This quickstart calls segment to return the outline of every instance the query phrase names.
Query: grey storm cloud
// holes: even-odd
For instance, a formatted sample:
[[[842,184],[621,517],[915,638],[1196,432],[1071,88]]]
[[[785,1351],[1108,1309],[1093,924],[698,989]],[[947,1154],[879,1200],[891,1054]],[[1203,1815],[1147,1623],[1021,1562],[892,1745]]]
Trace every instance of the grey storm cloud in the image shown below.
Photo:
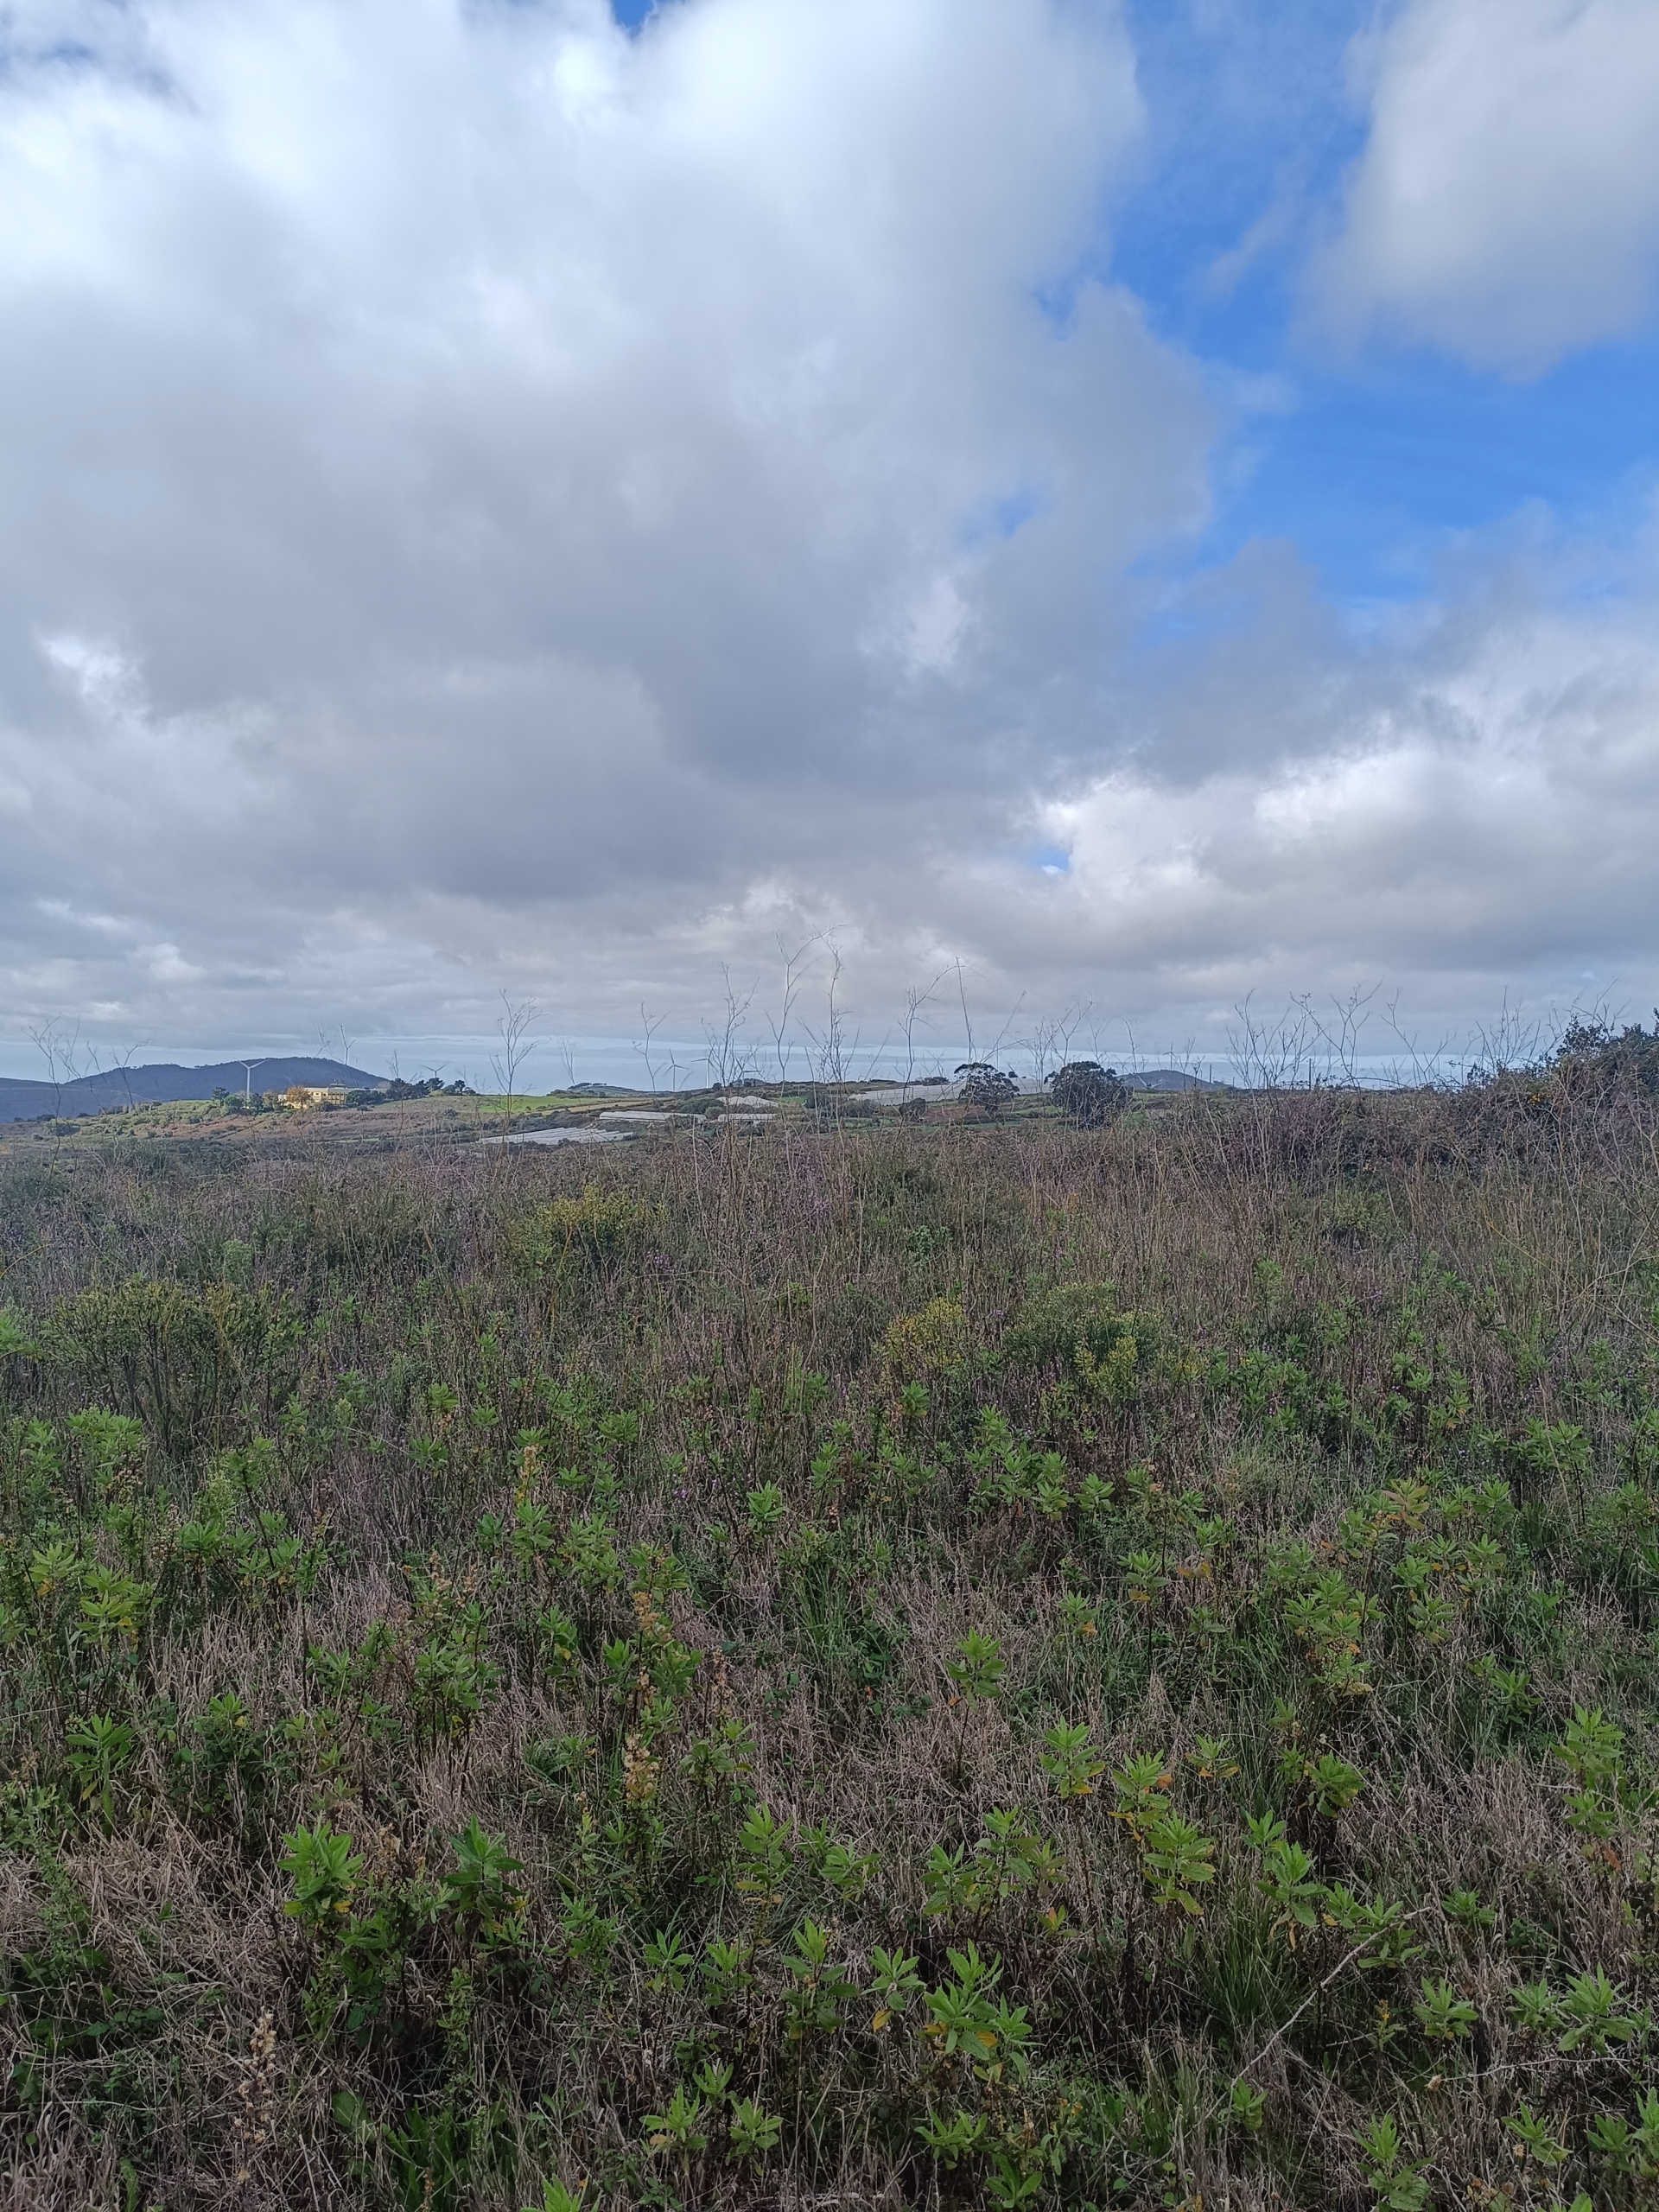
[[[1226,406],[1109,274],[1109,218],[1143,136],[1133,50],[1117,9],[1075,0],[684,0],[631,40],[597,0],[467,5],[447,0],[137,0],[121,9],[29,0],[0,21],[0,1004],[183,1038],[315,1026],[475,1028],[504,983],[604,1027],[645,994],[690,1007],[721,969],[829,932],[878,996],[960,955],[996,989],[1105,990],[1137,1008],[1205,1009],[1255,981],[1437,969],[1482,980],[1628,956],[1653,917],[1629,859],[1659,809],[1652,718],[1659,677],[1638,608],[1565,614],[1501,579],[1363,643],[1339,630],[1283,549],[1259,548],[1200,589],[1249,594],[1249,629],[1171,668],[1129,650],[1154,593],[1137,564],[1203,527]],[[1600,933],[1554,887],[1599,849],[1609,891]]]

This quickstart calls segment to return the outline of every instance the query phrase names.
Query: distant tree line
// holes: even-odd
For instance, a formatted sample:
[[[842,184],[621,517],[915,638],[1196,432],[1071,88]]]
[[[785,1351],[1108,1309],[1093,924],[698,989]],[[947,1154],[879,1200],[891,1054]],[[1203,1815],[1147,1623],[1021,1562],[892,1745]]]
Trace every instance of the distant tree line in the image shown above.
[[[382,1085],[349,1090],[333,1103],[349,1108],[363,1108],[436,1096],[459,1096],[471,1095],[465,1081],[459,1078],[447,1084],[436,1075],[413,1083],[397,1077]],[[243,1094],[219,1086],[214,1090],[208,1103],[219,1113],[234,1116],[266,1114],[283,1110],[285,1095],[280,1091]]]

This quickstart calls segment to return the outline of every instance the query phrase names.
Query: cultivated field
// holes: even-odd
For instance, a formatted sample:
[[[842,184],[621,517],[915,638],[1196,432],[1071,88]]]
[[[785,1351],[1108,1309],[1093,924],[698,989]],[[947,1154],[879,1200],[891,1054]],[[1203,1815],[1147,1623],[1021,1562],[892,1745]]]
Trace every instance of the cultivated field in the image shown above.
[[[1058,1122],[706,1121],[590,1152],[479,1147],[439,1115],[223,1131],[20,1130],[0,1156],[0,2201],[15,2207],[1643,2207],[1659,2187],[1659,1100],[1548,1076],[1443,1096],[1321,1094],[1167,1099],[1088,1131]]]

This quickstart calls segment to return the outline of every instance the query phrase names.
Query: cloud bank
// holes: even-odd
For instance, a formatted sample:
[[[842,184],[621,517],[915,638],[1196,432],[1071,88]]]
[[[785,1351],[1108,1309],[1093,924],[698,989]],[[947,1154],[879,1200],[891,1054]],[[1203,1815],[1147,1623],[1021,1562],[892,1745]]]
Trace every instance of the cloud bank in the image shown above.
[[[1112,210],[1134,186],[1146,118],[1120,11],[1080,0],[684,0],[629,39],[597,0],[148,0],[120,10],[33,0],[3,16],[0,170],[0,995],[14,1021],[63,1010],[123,1039],[487,1029],[499,989],[536,993],[570,1029],[623,1027],[641,1001],[684,1011],[818,931],[842,947],[872,1006],[959,955],[992,995],[1079,995],[1189,1031],[1254,984],[1306,988],[1388,973],[1447,1006],[1640,962],[1656,918],[1640,856],[1659,829],[1659,678],[1639,558],[1611,601],[1564,611],[1545,558],[1501,548],[1446,599],[1359,636],[1325,609],[1287,548],[1265,546],[1192,585],[1158,581],[1207,524],[1229,408],[1110,270]],[[1408,232],[1397,176],[1480,156],[1424,140],[1442,49],[1497,12],[1421,0],[1378,50],[1373,126],[1331,283],[1357,314],[1397,313],[1437,342],[1477,347],[1446,302],[1479,289]],[[1633,314],[1648,250],[1635,216],[1593,270],[1503,322],[1510,219],[1496,187],[1461,248],[1490,304],[1471,321],[1508,367]],[[1529,34],[1568,43],[1631,11],[1612,0],[1565,12],[1525,0]]]
[[[1534,374],[1576,346],[1631,332],[1651,311],[1659,251],[1659,14],[1648,0],[1411,0],[1384,29],[1355,46],[1355,78],[1370,109],[1370,136],[1350,186],[1343,235],[1321,271],[1325,306],[1351,333],[1372,323],[1444,348],[1478,368]]]

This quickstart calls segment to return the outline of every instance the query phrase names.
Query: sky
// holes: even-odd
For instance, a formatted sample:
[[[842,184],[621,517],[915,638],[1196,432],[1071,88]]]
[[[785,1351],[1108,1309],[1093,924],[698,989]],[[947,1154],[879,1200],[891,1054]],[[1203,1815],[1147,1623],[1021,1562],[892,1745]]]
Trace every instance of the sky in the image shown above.
[[[531,1008],[532,1072],[633,1079],[646,1031],[682,1067],[734,1023],[753,1055],[804,1069],[839,1026],[860,1066],[918,1054],[1042,1054],[1058,1032],[1110,1058],[1225,1057],[1253,1024],[1362,1010],[1367,1055],[1437,1049],[1585,1007],[1643,1018],[1659,993],[1659,8],[1637,0],[0,0],[0,1073],[40,1073],[43,1032],[107,1062],[350,1046],[358,1065],[488,1077],[503,1006]]]

